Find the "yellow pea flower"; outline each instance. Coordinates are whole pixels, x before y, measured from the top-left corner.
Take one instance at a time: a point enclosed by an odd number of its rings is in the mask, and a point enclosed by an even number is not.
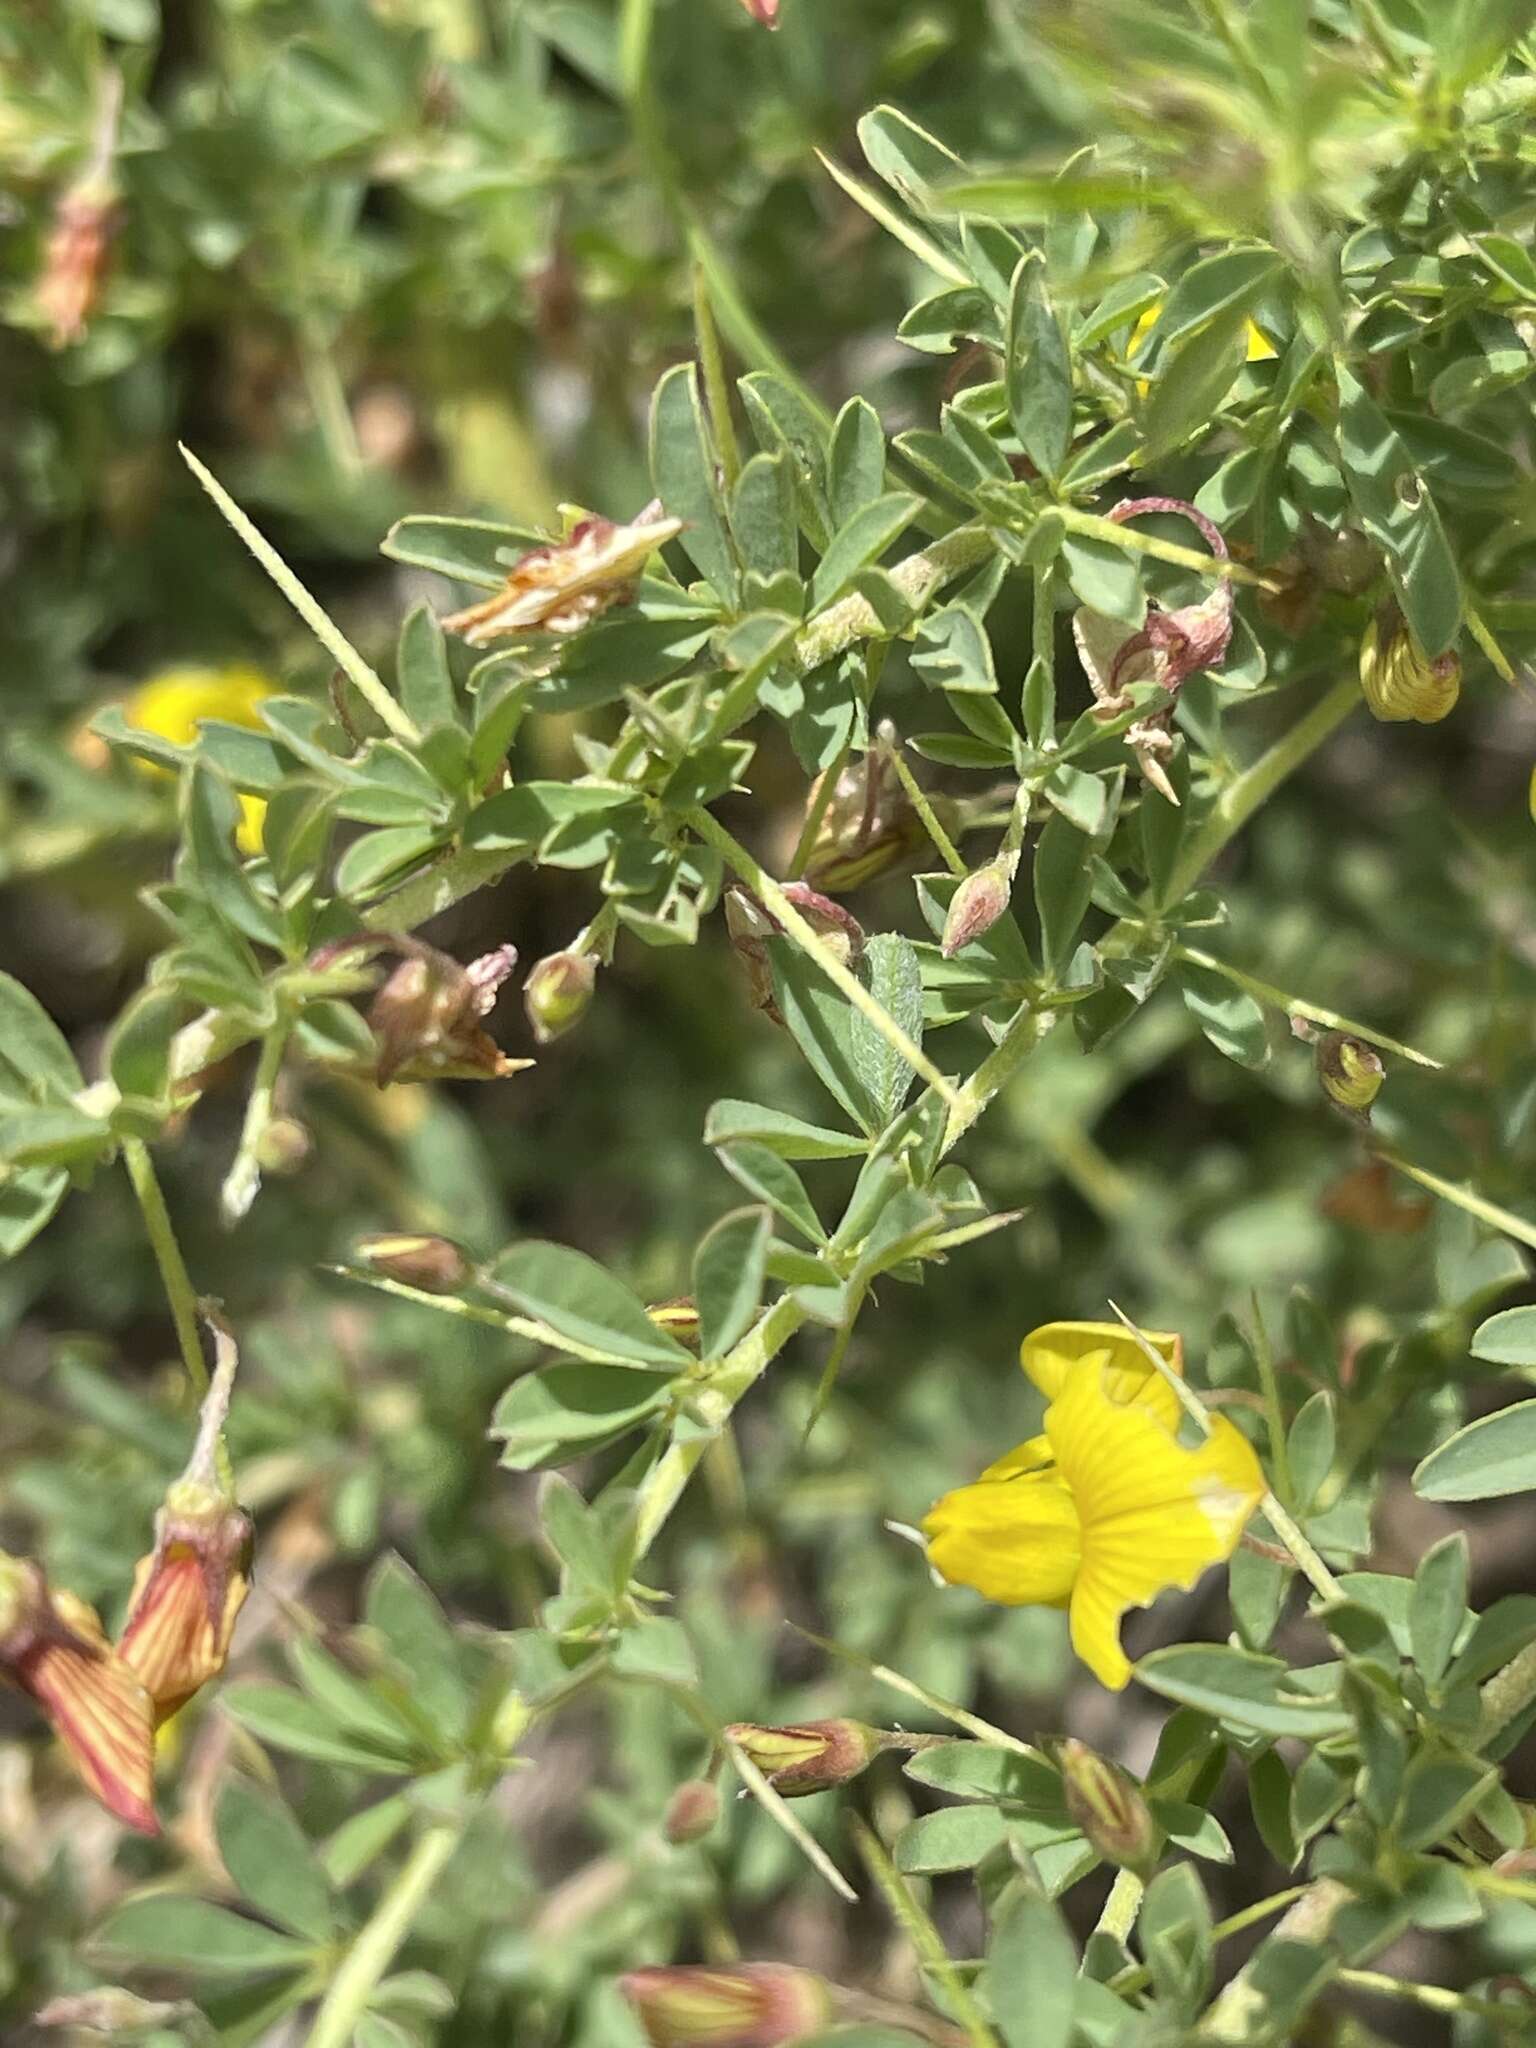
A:
[[[995,1462],[976,1482],[942,1497],[923,1521],[931,1562],[946,1581],[968,1585],[999,1604],[1056,1606],[1068,1610],[1073,1648],[1107,1688],[1122,1689],[1132,1673],[1118,1636],[1122,1615],[1172,1587],[1189,1588],[1210,1565],[1229,1559],[1266,1488],[1254,1450],[1227,1419],[1215,1417],[1206,1441],[1191,1448],[1180,1444],[1178,1398],[1124,1330],[1108,1325],[1057,1323],[1032,1333],[1021,1350],[1025,1369],[1050,1397],[1042,1433]],[[1161,1334],[1148,1338],[1177,1373],[1182,1367],[1178,1338]]]
[[[194,743],[201,722],[212,719],[252,729],[261,728],[260,705],[278,691],[275,682],[252,666],[236,664],[222,667],[174,666],[152,675],[121,703],[125,723],[182,747]],[[242,853],[260,853],[266,805],[262,799],[241,793],[237,843]]]
[[[1157,300],[1141,314],[1132,331],[1127,350],[1127,359],[1134,361],[1138,351],[1155,327],[1163,311],[1167,300]],[[1276,359],[1279,352],[1253,320],[1249,319],[1246,324],[1246,363]],[[1137,378],[1138,393],[1145,398],[1150,388],[1149,379]]]

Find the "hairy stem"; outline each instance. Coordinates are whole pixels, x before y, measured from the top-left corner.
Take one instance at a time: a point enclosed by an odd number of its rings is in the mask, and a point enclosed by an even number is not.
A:
[[[438,1823],[424,1831],[371,1917],[359,1933],[337,1971],[308,2035],[306,2048],[348,2048],[355,2027],[425,1901],[460,1843],[466,1822],[457,1820]]]
[[[998,2048],[997,2038],[956,1967],[935,1925],[869,1825],[856,1818],[852,1823],[856,1846],[869,1874],[924,1965],[941,1986],[953,2014],[975,2048]]]
[[[196,1296],[170,1218],[147,1145],[139,1138],[126,1138],[122,1148],[124,1164],[144,1218],[146,1229],[165,1290],[181,1354],[191,1385],[200,1397],[208,1392],[209,1378],[199,1335]]]

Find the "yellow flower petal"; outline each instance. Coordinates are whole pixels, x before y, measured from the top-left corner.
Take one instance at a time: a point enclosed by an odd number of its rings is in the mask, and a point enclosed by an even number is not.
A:
[[[987,1467],[979,1476],[977,1483],[995,1483],[1037,1472],[1054,1465],[1055,1459],[1047,1439],[1042,1435],[1038,1435],[1017,1446]]]
[[[949,1583],[965,1584],[1001,1604],[1065,1606],[1071,1594],[1080,1559],[1080,1527],[1072,1495],[1054,1469],[1003,1480],[983,1480],[943,1496],[922,1523],[932,1564]]]
[[[1070,1597],[1073,1647],[1106,1686],[1119,1690],[1132,1672],[1119,1641],[1119,1622],[1127,1608],[1148,1604],[1169,1587],[1189,1588],[1209,1566],[1231,1556],[1266,1487],[1255,1452],[1229,1421],[1217,1417],[1206,1442],[1186,1450],[1163,1420],[1145,1405],[1116,1402],[1090,1372],[1074,1373],[1046,1416],[1046,1432],[1081,1521],[1081,1565]]]
[[[1160,1413],[1166,1406],[1166,1385],[1128,1330],[1118,1323],[1060,1321],[1041,1326],[1024,1337],[1019,1354],[1024,1371],[1050,1401],[1058,1398],[1075,1372],[1081,1369],[1101,1375],[1108,1397],[1121,1402],[1152,1400]],[[1165,1359],[1176,1376],[1183,1377],[1183,1340],[1175,1333],[1143,1331],[1147,1343]],[[1177,1397],[1167,1393],[1172,1415],[1177,1413]]]

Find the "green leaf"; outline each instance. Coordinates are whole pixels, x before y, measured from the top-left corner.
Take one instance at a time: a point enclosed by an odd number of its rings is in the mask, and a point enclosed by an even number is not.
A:
[[[998,694],[998,680],[990,641],[980,618],[964,603],[953,603],[928,614],[919,625],[913,651],[909,657],[912,667],[929,683],[951,692],[989,696]]]
[[[1414,1490],[1424,1499],[1449,1502],[1482,1499],[1536,1490],[1536,1399],[1529,1399],[1484,1416],[1455,1433],[1422,1460],[1413,1473]]]
[[[870,1134],[879,1128],[879,1119],[864,1083],[853,1050],[852,1026],[856,1015],[847,1000],[797,946],[782,937],[769,937],[765,943],[773,979],[775,1002],[789,1032],[815,1074],[850,1118]]]
[[[0,1258],[13,1258],[31,1242],[53,1217],[69,1188],[69,1175],[61,1169],[35,1168],[10,1173],[0,1181]]]
[[[878,414],[865,398],[854,397],[845,404],[834,424],[828,460],[828,488],[834,530],[846,527],[856,514],[882,494],[886,460],[885,438]]]
[[[735,605],[739,594],[739,578],[716,481],[717,457],[704,419],[695,364],[677,364],[659,382],[653,400],[650,431],[650,459],[654,487],[667,515],[686,522],[679,542],[724,604]]]
[[[1090,864],[1091,840],[1059,811],[1053,810],[1041,833],[1036,849],[1033,873],[1033,890],[1041,928],[1042,958],[1048,975],[1059,981],[1075,949],[1078,932],[1091,901],[1093,878]]]
[[[530,549],[548,544],[548,537],[532,529],[475,519],[412,514],[394,523],[380,549],[390,559],[429,570],[485,590],[499,590],[505,585],[510,564]]]
[[[1473,1334],[1470,1349],[1473,1356],[1489,1363],[1513,1367],[1536,1367],[1536,1307],[1526,1306],[1505,1310],[1483,1321]]]
[[[1099,538],[1069,532],[1062,538],[1061,553],[1067,579],[1076,597],[1091,610],[1135,628],[1140,626],[1146,614],[1146,597],[1141,585],[1138,561],[1131,552]]]
[[[787,1160],[763,1146],[748,1142],[740,1142],[719,1148],[720,1163],[750,1193],[767,1202],[776,1214],[813,1244],[824,1244],[827,1237],[801,1180]]]
[[[1462,1759],[1420,1756],[1411,1764],[1405,1779],[1395,1833],[1404,1850],[1423,1850],[1434,1846],[1455,1830],[1479,1802],[1497,1775],[1492,1769]]]
[[[368,1868],[411,1820],[416,1810],[407,1794],[398,1792],[364,1808],[342,1823],[321,1849],[321,1861],[328,1880],[339,1890],[345,1890]]]
[[[1007,328],[1006,393],[1010,417],[1024,452],[1043,476],[1055,480],[1064,464],[1071,439],[1073,394],[1071,366],[1061,326],[1046,289],[1043,262],[1034,254],[1020,262],[1013,279]]]
[[[514,1245],[497,1257],[490,1271],[496,1283],[526,1312],[566,1336],[622,1361],[659,1371],[677,1371],[689,1364],[688,1354],[652,1322],[635,1296],[592,1258],[569,1247],[537,1241]]]
[[[867,1139],[809,1123],[782,1111],[757,1104],[726,1098],[713,1103],[705,1120],[704,1143],[715,1147],[747,1139],[788,1160],[815,1160],[859,1156],[869,1148]]]
[[[923,1031],[923,995],[920,960],[911,941],[897,934],[881,934],[870,939],[866,947],[864,977],[873,997],[920,1049]],[[853,1062],[862,1085],[874,1107],[877,1128],[885,1128],[900,1111],[915,1074],[908,1062],[861,1013],[850,1011],[848,1028]]]
[[[421,603],[410,611],[401,630],[397,656],[397,693],[406,711],[424,733],[441,724],[455,724],[458,713],[443,631],[430,607]]]
[[[1228,1058],[1248,1068],[1263,1068],[1270,1055],[1265,1013],[1254,998],[1212,970],[1181,964],[1174,973],[1186,1006],[1212,1044]]]
[[[889,492],[861,506],[833,536],[813,576],[811,587],[812,610],[821,610],[842,596],[858,571],[877,559],[910,524],[922,507],[922,500],[911,493]]]
[[[682,1687],[696,1687],[699,1674],[691,1643],[682,1625],[671,1617],[653,1615],[622,1631],[615,1646],[613,1668],[620,1674]]]
[[[308,1945],[204,1900],[162,1894],[130,1901],[114,1912],[94,1938],[92,1947],[105,1956],[159,1969],[184,1970],[198,1978],[243,1977],[304,1968],[312,1956]]]
[[[1058,1908],[1036,1893],[1018,1890],[1005,1905],[996,1922],[990,1944],[986,1974],[988,1999],[1007,2048],[1069,2048],[1073,2033],[1079,1961],[1076,1945]]]
[[[1469,1561],[1466,1534],[1458,1530],[1430,1548],[1415,1570],[1409,1616],[1413,1661],[1430,1687],[1437,1686],[1448,1668],[1457,1641],[1468,1618],[1466,1605],[1469,1575]]]
[[[433,1592],[397,1555],[382,1558],[369,1576],[364,1601],[364,1621],[382,1638],[389,1652],[408,1677],[413,1702],[439,1735],[441,1748],[448,1748],[466,1726],[470,1697],[462,1674],[457,1641]]]
[[[574,1460],[602,1447],[666,1408],[670,1396],[667,1384],[627,1368],[581,1363],[561,1363],[517,1379],[497,1403],[490,1434],[504,1442],[501,1463],[517,1471]]]
[[[1149,1689],[1244,1729],[1273,1736],[1293,1735],[1316,1741],[1341,1732],[1351,1723],[1335,1698],[1306,1691],[1296,1682],[1301,1676],[1278,1660],[1227,1646],[1179,1645],[1150,1653],[1136,1665],[1136,1675]]]
[[[276,1794],[259,1788],[242,1776],[227,1779],[216,1807],[216,1838],[224,1866],[245,1900],[266,1918],[300,1938],[318,1945],[330,1939],[337,1920],[327,1880],[292,1812]]]
[[[1280,270],[1280,261],[1272,249],[1257,247],[1238,247],[1217,253],[1193,264],[1177,281],[1153,329],[1153,337],[1160,351],[1170,351],[1187,336],[1198,332],[1223,315],[1246,318]]]
[[[973,1868],[1002,1843],[1006,1832],[1006,1821],[994,1805],[966,1805],[944,1809],[919,1817],[904,1828],[894,1844],[894,1859],[899,1870],[915,1875]]]
[[[65,1037],[35,998],[17,979],[0,973],[0,1102],[36,1103],[68,1101],[85,1083]]]
[[[795,514],[794,477],[786,450],[754,454],[743,468],[732,495],[731,526],[744,569],[770,580],[786,571],[798,575],[800,543]]]
[[[1222,403],[1242,369],[1246,353],[1247,312],[1240,305],[1219,314],[1177,344],[1160,352],[1155,382],[1140,422],[1146,443],[1145,462],[1160,458],[1212,425]]]
[[[763,1294],[766,1255],[771,1230],[768,1210],[753,1206],[730,1213],[715,1224],[700,1243],[693,1265],[693,1292],[700,1319],[700,1355],[707,1360],[721,1358],[744,1335],[758,1313]]]
[[[1249,1800],[1255,1824],[1266,1849],[1284,1868],[1292,1868],[1297,1860],[1298,1849],[1291,1823],[1292,1781],[1284,1761],[1270,1748],[1253,1760],[1247,1770]]]
[[[1319,1490],[1332,1468],[1336,1445],[1336,1425],[1333,1396],[1326,1391],[1319,1391],[1310,1397],[1296,1416],[1289,1433],[1287,1447],[1297,1513],[1304,1514],[1310,1511]]]
[[[953,1740],[915,1753],[903,1762],[903,1774],[915,1781],[964,1798],[1008,1800],[1065,1818],[1061,1777],[1043,1759],[981,1741]]]

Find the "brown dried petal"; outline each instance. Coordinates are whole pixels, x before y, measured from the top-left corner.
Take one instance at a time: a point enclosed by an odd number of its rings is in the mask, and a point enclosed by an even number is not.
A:
[[[503,591],[444,619],[446,629],[461,633],[471,645],[484,645],[498,638],[538,631],[567,635],[580,630],[609,605],[630,599],[633,583],[650,555],[681,531],[683,522],[665,517],[659,501],[652,501],[633,521],[623,525],[595,515],[579,522],[565,539],[530,551],[511,567]]]

